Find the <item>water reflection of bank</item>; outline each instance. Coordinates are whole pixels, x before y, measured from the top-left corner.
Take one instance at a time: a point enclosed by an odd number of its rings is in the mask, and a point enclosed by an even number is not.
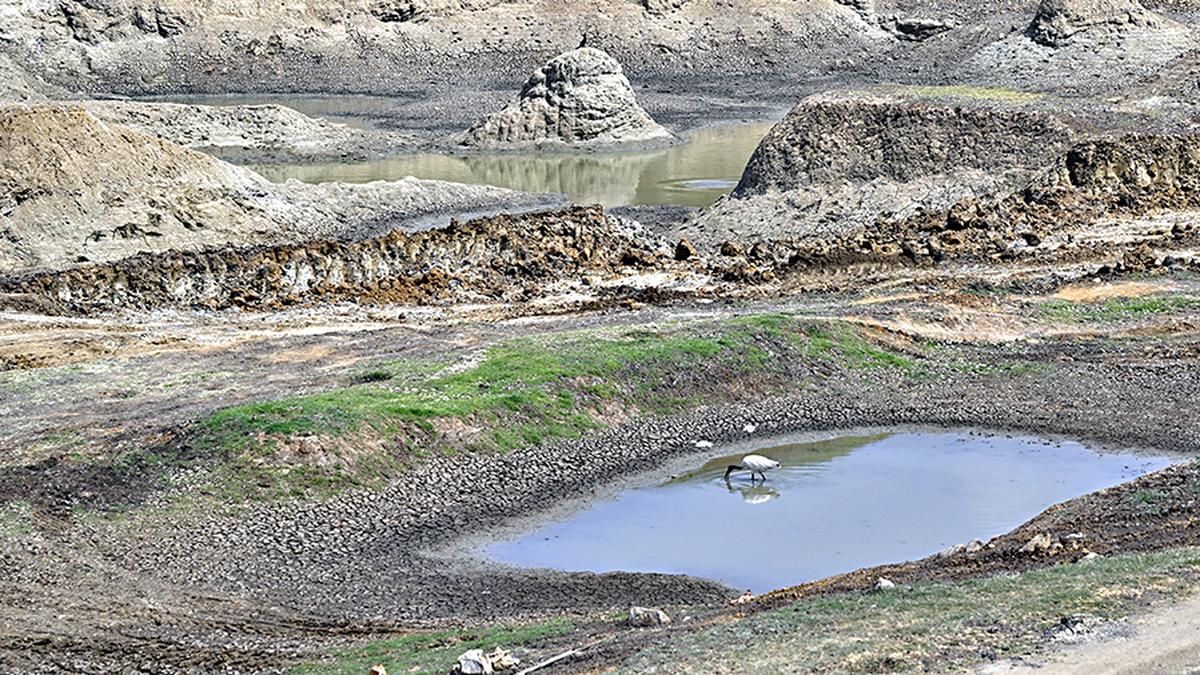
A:
[[[735,186],[751,154],[772,124],[765,123],[714,126],[697,131],[684,143],[656,151],[582,154],[486,154],[456,155],[425,153],[357,163],[262,165],[253,167],[273,182],[294,179],[306,182],[335,181],[357,183],[414,177],[494,186],[530,192],[559,192],[577,203],[597,203],[609,207],[628,205],[674,205],[694,207],[708,206]]]

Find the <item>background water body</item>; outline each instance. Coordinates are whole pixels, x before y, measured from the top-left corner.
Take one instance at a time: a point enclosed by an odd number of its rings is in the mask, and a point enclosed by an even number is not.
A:
[[[282,182],[291,179],[314,183],[335,181],[357,183],[413,177],[494,186],[529,192],[557,192],[580,204],[600,204],[608,208],[631,205],[663,205],[702,208],[710,205],[735,187],[757,145],[775,123],[771,122],[718,124],[687,135],[683,143],[660,150],[592,153],[545,153],[539,152],[464,154],[422,153],[364,162],[338,162],[307,164],[261,164],[251,166],[271,181]],[[362,128],[387,126],[404,102],[390,97],[337,95],[226,95],[148,96],[145,100],[217,106],[274,104],[290,107],[304,114]]]
[[[758,451],[784,464],[765,481],[752,485],[748,474],[736,474],[729,488],[721,477],[727,465],[738,462],[741,455],[717,458],[694,471],[654,487],[630,490],[561,522],[554,523],[512,541],[497,542],[487,549],[492,560],[517,566],[593,572],[622,571],[676,573],[711,578],[758,593],[877,564],[917,559],[955,545],[1008,532],[1055,503],[1120,483],[1173,463],[1168,457],[1096,452],[1075,442],[1051,443],[1040,439],[973,436],[965,433],[899,433],[766,448]]]
[[[521,191],[563,193],[574,203],[613,207],[631,205],[669,205],[706,208],[735,187],[752,153],[772,125],[768,123],[721,125],[702,129],[689,136],[685,143],[654,151],[562,154],[524,153],[454,155],[425,153],[357,163],[288,164],[256,165],[252,167],[271,181],[281,182],[291,179],[314,183],[334,181],[358,183],[380,180],[397,180],[409,176],[507,188]]]

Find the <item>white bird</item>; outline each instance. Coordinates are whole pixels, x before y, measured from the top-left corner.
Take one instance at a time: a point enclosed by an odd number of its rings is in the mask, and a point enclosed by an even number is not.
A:
[[[755,474],[761,475],[764,482],[766,479],[765,471],[781,468],[780,463],[776,461],[760,455],[752,454],[742,458],[741,464],[729,465],[725,473],[725,480],[728,481],[731,473],[735,471],[743,471],[747,470],[751,471],[752,477],[752,483],[755,479]]]

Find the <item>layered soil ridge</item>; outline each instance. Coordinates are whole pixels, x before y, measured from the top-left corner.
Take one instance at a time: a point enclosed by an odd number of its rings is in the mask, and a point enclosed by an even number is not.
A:
[[[775,245],[790,249],[793,263],[819,266],[863,260],[896,260],[920,264],[936,264],[947,260],[968,259],[994,261],[1034,259],[1068,261],[1111,259],[1120,270],[1137,271],[1170,266],[1196,266],[1198,232],[1191,218],[1172,218],[1169,214],[1200,209],[1200,136],[1161,136],[1137,134],[1079,142],[1053,161],[1028,184],[1010,193],[989,197],[966,197],[944,210],[919,212],[905,219],[890,221],[883,219],[837,236],[814,236]]]
[[[352,242],[323,240],[310,243],[201,252],[174,252],[136,256],[113,264],[84,266],[63,272],[32,274],[0,281],[0,291],[12,300],[32,299],[42,310],[75,312],[124,308],[189,307],[212,308],[276,307],[313,299],[423,303],[453,300],[518,300],[543,291],[562,279],[625,265],[650,265],[665,257],[662,247],[630,223],[606,216],[600,207],[578,207],[561,211],[491,217],[415,233],[392,232],[380,237]]]

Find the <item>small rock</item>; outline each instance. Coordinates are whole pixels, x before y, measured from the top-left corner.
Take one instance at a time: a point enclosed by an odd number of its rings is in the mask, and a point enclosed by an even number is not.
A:
[[[950,557],[965,552],[967,547],[962,544],[956,544],[938,553],[938,557]]]
[[[694,447],[702,449],[712,448],[715,445],[711,442],[706,440],[699,440],[694,443]]]
[[[746,604],[754,600],[754,596],[750,590],[747,590],[741,595],[728,601],[728,604],[732,606],[738,606]]]
[[[897,586],[894,582],[884,577],[880,577],[874,586],[875,590],[888,590],[893,589]]]
[[[967,553],[975,553],[981,551],[984,547],[984,543],[977,539],[973,540],[966,546],[965,551]]]
[[[735,243],[727,240],[720,245],[720,255],[727,257],[744,257],[744,251],[742,247]]]
[[[1082,557],[1077,561],[1080,564],[1090,564],[1095,562],[1101,558],[1102,556],[1094,552],[1089,552]]]
[[[514,668],[521,663],[520,659],[514,656],[507,650],[501,648],[497,648],[487,655],[487,657],[494,671],[500,672]]]
[[[698,252],[694,245],[687,239],[681,239],[676,246],[674,256],[676,261],[685,261],[698,255]]]
[[[368,671],[368,675],[387,675],[387,671],[385,666],[380,664],[374,666]]]
[[[1027,544],[1020,549],[1020,553],[1031,554],[1042,553],[1050,551],[1055,543],[1049,534],[1042,533],[1034,536]]]
[[[648,608],[635,606],[631,606],[629,610],[629,624],[636,627],[651,627],[664,625],[670,623],[671,619],[663,610],[656,608]]]
[[[758,425],[752,423],[748,423],[743,427],[743,431],[748,434],[754,433],[758,429]]]
[[[769,248],[764,242],[757,242],[751,248],[749,254],[751,258],[760,261],[770,261],[773,257]]]
[[[494,672],[491,662],[481,649],[472,649],[459,656],[457,666],[453,672],[462,675],[467,675],[490,674]]]

